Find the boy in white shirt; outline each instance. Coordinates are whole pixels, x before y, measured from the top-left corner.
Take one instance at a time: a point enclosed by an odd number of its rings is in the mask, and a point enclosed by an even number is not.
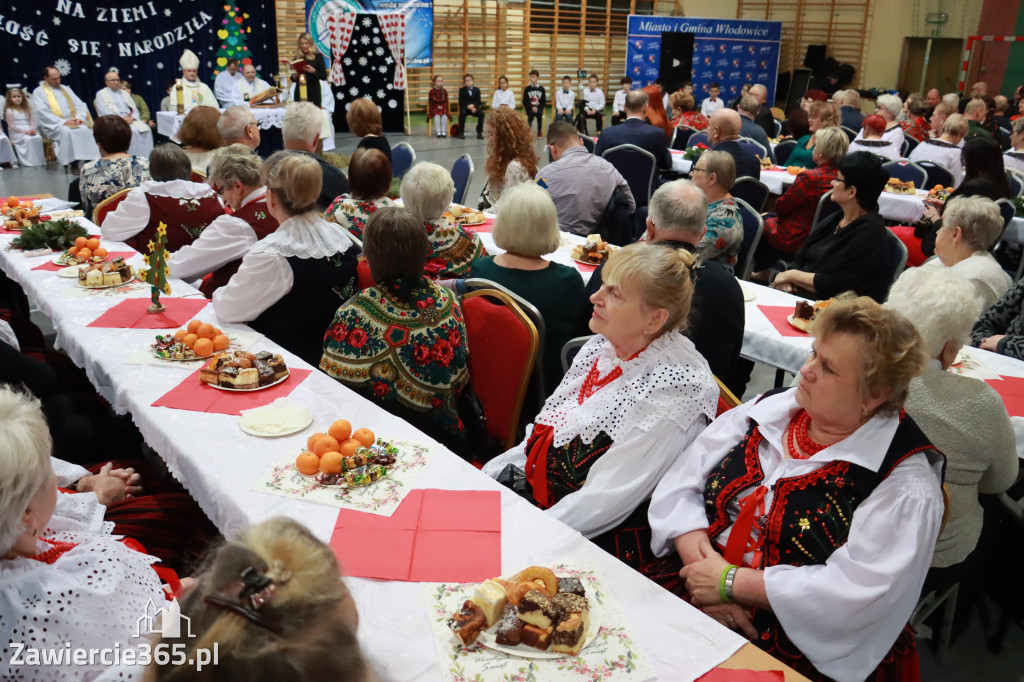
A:
[[[509,89],[509,84],[506,76],[501,76],[498,82],[499,88],[495,93],[492,99],[492,110],[496,110],[501,106],[507,106],[515,110],[516,104],[515,95]]]
[[[702,102],[701,108],[701,112],[705,117],[710,118],[713,113],[724,107],[724,101],[719,97],[720,91],[719,83],[715,82],[710,84],[708,89],[709,97]]]
[[[599,134],[603,127],[603,118],[604,108],[606,103],[603,91],[597,86],[598,80],[596,75],[590,75],[588,78],[588,87],[584,90],[583,97],[586,102],[584,111],[583,126],[583,133],[588,135],[586,119],[595,119],[597,131]]]
[[[613,102],[613,113],[611,121],[612,125],[625,121],[626,117],[624,110],[626,95],[630,92],[632,81],[630,77],[625,76],[620,79],[621,89],[615,95]]]
[[[563,120],[570,123],[574,123],[573,118],[575,102],[575,94],[572,88],[572,80],[568,75],[562,78],[562,85],[561,89],[557,90],[555,96],[555,121]]]

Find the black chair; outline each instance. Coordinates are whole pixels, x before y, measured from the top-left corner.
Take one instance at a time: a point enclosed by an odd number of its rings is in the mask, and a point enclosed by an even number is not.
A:
[[[770,194],[769,188],[763,183],[749,176],[740,176],[735,182],[729,193],[736,198],[741,199],[752,207],[758,212],[762,212]]]
[[[657,160],[653,154],[635,145],[625,144],[606,149],[601,156],[614,166],[626,181],[638,207],[647,205],[653,190],[657,169]]]
[[[777,138],[781,135],[782,130],[782,126],[781,122],[777,120],[773,120],[774,133],[774,137]]]
[[[1024,176],[1017,171],[1012,169],[1006,169],[1005,174],[1010,187],[1011,196],[1020,196],[1024,190]]]
[[[689,139],[692,135],[698,132],[697,130],[689,127],[680,125],[675,127],[670,144],[670,149],[679,150],[685,150]]]
[[[901,273],[905,270],[908,258],[908,251],[907,247],[891,229],[886,228],[886,237],[889,243],[889,264],[891,273],[889,283],[889,288],[897,280]]]
[[[561,361],[563,372],[566,372],[571,365],[576,355],[579,351],[594,335],[587,335],[571,339],[563,345],[561,352]]]
[[[741,136],[737,140],[737,142],[744,151],[753,155],[761,159],[770,158],[768,151],[764,146],[757,141],[751,138]]]
[[[777,144],[774,150],[777,165],[782,166],[787,165],[788,160],[792,152],[796,146],[796,140],[787,140]]]
[[[593,138],[587,135],[580,135],[581,140],[586,148],[590,153],[594,153],[596,147],[596,143]]]
[[[941,164],[933,161],[926,161],[922,160],[914,162],[921,168],[924,169],[927,175],[927,179],[922,188],[928,190],[936,186],[951,187],[954,183],[954,178],[950,170]]]
[[[762,236],[764,227],[763,218],[748,202],[734,196],[735,203],[739,209],[743,222],[743,239],[737,255],[737,262],[735,268],[735,273],[737,277],[744,280],[749,279],[753,264],[753,257]]]
[[[920,141],[915,138],[905,134],[905,136],[901,154],[903,158],[907,158],[920,143]]]
[[[414,150],[410,144],[406,142],[399,142],[392,147],[392,160],[393,176],[400,179],[414,164],[416,160],[416,155]]]
[[[815,213],[810,232],[814,232],[831,216],[842,211],[841,207],[831,199],[832,192],[828,191],[819,200]]]
[[[881,166],[891,177],[904,182],[913,181],[916,188],[922,188],[927,184],[928,175],[926,171],[915,163],[907,160],[898,160],[885,163]]]
[[[709,147],[710,146],[708,142],[707,131],[699,131],[692,134],[687,141],[685,148],[695,147],[698,144],[702,144]]]
[[[1016,214],[1016,207],[1013,201],[1004,198],[996,201],[996,203],[999,208],[1004,224],[1003,230],[1005,230],[1010,224]]]
[[[857,138],[858,132],[851,129],[847,127],[840,126],[841,130],[846,134],[849,139],[851,143]]]

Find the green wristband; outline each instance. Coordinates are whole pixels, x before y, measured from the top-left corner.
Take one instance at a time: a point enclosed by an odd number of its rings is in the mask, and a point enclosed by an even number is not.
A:
[[[731,596],[726,591],[726,580],[730,570],[737,568],[737,566],[729,564],[722,571],[719,582],[719,593],[722,603],[728,603],[732,601]]]

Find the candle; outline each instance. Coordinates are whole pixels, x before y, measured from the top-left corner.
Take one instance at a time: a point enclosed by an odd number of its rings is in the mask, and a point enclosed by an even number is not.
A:
[[[177,78],[175,88],[176,92],[177,108],[177,115],[184,115],[184,107],[183,86],[181,80]]]
[[[299,74],[299,101],[308,101],[307,92],[307,87],[306,78],[305,74]]]

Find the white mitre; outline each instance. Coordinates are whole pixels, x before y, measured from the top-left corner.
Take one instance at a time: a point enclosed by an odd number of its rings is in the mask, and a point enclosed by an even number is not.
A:
[[[182,69],[198,69],[199,65],[199,59],[195,53],[188,49],[185,49],[179,61],[179,63]]]

